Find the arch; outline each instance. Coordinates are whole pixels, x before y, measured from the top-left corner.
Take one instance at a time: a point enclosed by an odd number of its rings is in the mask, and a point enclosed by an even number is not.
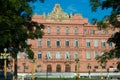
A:
[[[70,59],[70,54],[71,53],[67,52],[65,54],[65,59]]]
[[[71,70],[71,68],[69,64],[66,64],[65,67],[65,72],[70,72]]]
[[[47,72],[52,72],[52,67],[50,63],[48,66],[47,64]]]
[[[58,50],[56,53],[56,59],[60,59],[61,58],[61,54]]]
[[[61,65],[59,64],[57,64],[56,68],[56,72],[61,72]]]
[[[38,65],[37,68],[37,72],[41,72],[42,70],[42,69],[41,65]]]

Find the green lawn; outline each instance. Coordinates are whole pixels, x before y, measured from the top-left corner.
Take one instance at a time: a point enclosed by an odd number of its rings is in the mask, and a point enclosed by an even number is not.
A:
[[[37,80],[77,80],[74,78],[40,78],[38,79],[34,79]],[[99,79],[92,79],[82,78],[78,79],[81,80],[101,80]]]

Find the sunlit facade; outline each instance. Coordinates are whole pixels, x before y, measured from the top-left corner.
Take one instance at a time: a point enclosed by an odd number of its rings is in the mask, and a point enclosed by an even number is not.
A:
[[[88,72],[88,65],[89,63],[91,67],[90,71],[93,72],[100,72],[101,70],[105,72],[109,69],[111,72],[116,70],[116,64],[117,64],[115,59],[110,61],[107,63],[101,66],[100,65],[96,60],[96,57],[99,55],[103,55],[105,51],[109,51],[110,49],[114,48],[114,44],[112,43],[107,44],[107,39],[118,30],[112,27],[107,28],[102,30],[98,29],[96,25],[93,25],[89,23],[87,18],[83,18],[81,14],[71,14],[69,15],[63,11],[59,4],[56,4],[52,11],[47,16],[45,13],[42,15],[36,15],[38,14],[33,15],[33,16],[32,20],[45,25],[45,29],[43,30],[45,33],[45,35],[41,39],[27,40],[28,44],[32,44],[32,50],[34,51],[36,60],[34,67],[34,71],[39,73],[40,72],[74,72],[76,71],[76,67],[75,59],[78,58],[79,58],[79,71],[80,73],[84,72]],[[32,63],[27,59],[27,55],[24,53],[18,53],[18,71],[19,73],[23,72],[27,73],[32,71]]]

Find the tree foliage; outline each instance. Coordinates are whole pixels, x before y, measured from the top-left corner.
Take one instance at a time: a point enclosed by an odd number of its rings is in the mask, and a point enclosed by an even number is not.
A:
[[[41,30],[42,29],[44,29],[44,25],[40,24],[36,22],[31,21],[32,16],[33,12],[32,14],[32,8],[29,4],[29,2],[34,2],[38,0],[0,0],[0,53],[3,52],[4,48],[7,48],[8,50],[8,52],[10,52],[12,56],[15,60],[16,61],[15,64],[17,61],[17,54],[19,51],[23,51],[27,49],[30,53],[29,58],[33,58],[32,56],[35,56],[32,54],[31,56],[32,51],[30,48],[30,44],[29,46],[26,42],[28,38],[29,39],[42,38],[43,33],[44,34]],[[15,66],[17,71],[17,64]],[[45,0],[39,0],[43,2]],[[2,64],[2,62],[4,61],[0,60]]]
[[[99,8],[100,8],[104,10],[106,9],[110,9],[108,8],[112,9],[111,13],[110,15],[106,15],[103,19],[104,20],[98,21],[95,19],[94,19],[93,23],[97,24],[99,28],[104,28],[112,26],[115,28],[120,28],[120,0],[90,0],[90,4],[92,7],[92,11],[96,11],[98,7]],[[120,71],[120,64],[119,60],[120,56],[120,32],[117,32],[111,36],[108,40],[107,42],[110,43],[111,43],[111,42],[115,44],[115,48],[110,50],[111,51],[107,52],[103,55],[98,58],[99,61],[101,62],[105,62],[111,59],[117,58],[118,60],[118,67],[117,67]]]

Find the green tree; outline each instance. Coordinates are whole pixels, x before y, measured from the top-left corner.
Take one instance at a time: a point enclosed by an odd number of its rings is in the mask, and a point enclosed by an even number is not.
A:
[[[32,8],[29,4],[29,2],[34,2],[38,0],[0,0],[0,53],[4,52],[4,48],[7,48],[8,50],[8,52],[10,52],[12,56],[13,57],[15,62],[14,63],[15,67],[14,68],[14,75],[16,79],[17,77],[17,54],[19,51],[23,51],[28,50],[28,54],[31,54],[27,57],[32,58],[33,58],[34,55],[30,47],[32,46],[30,45],[28,45],[26,41],[27,41],[27,39],[43,38],[42,37],[43,33],[44,34],[41,30],[42,29],[44,29],[44,25],[38,23],[33,21],[31,21],[32,16],[33,12],[32,13]],[[0,60],[0,63],[3,63],[3,60]],[[39,0],[43,2],[45,0]]]
[[[120,28],[120,0],[90,0],[90,4],[92,7],[92,11],[96,11],[98,8],[102,8],[102,10],[109,9],[111,9],[111,13],[110,15],[106,15],[103,19],[104,20],[98,21],[95,19],[94,19],[93,23],[97,24],[99,29],[108,27],[113,26],[115,28]],[[106,63],[108,60],[116,58],[119,60],[120,56],[120,32],[117,32],[111,36],[108,40],[107,42],[110,43],[111,43],[111,42],[115,44],[115,48],[109,51],[110,52],[105,52],[105,54],[97,58],[99,62],[100,61],[102,63]],[[118,60],[118,65],[117,67],[120,71],[120,63]]]

